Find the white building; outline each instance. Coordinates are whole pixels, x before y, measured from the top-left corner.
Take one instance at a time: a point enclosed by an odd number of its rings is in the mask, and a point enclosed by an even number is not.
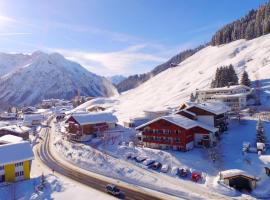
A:
[[[41,125],[41,124],[45,118],[44,115],[40,114],[26,114],[25,116],[24,114],[23,120],[23,124],[26,126],[36,126]]]
[[[227,105],[233,110],[240,110],[246,107],[247,103],[247,96],[251,93],[252,89],[246,86],[242,85],[233,85],[235,86],[231,86],[219,88],[214,88],[198,90],[196,91],[197,95],[197,98],[199,102],[213,101],[218,101],[223,102]]]

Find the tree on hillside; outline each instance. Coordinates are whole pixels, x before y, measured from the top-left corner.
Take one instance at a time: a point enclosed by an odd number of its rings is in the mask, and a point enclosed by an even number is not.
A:
[[[270,1],[256,10],[251,10],[247,15],[231,23],[226,25],[216,32],[212,38],[211,44],[214,45],[218,45],[228,43],[236,40],[243,39],[252,39],[270,33]]]
[[[244,71],[241,77],[240,84],[243,85],[250,87],[251,86],[251,82],[249,78],[248,73],[245,71]]]
[[[238,84],[238,78],[233,66],[234,65],[231,65],[227,66],[223,66],[219,67],[216,71],[215,78],[216,79],[212,80],[211,85],[212,88],[225,87],[225,86],[236,85]]]

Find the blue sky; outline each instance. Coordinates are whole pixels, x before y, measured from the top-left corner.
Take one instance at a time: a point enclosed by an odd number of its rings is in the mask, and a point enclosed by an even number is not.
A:
[[[30,53],[36,50],[41,50],[47,52],[58,52],[73,60],[77,61],[91,71],[104,76],[119,74],[127,75],[146,72],[165,61],[177,53],[185,49],[194,47],[210,40],[212,34],[222,26],[246,14],[249,10],[265,3],[267,0],[87,0],[18,0],[0,0],[0,52],[15,52]]]

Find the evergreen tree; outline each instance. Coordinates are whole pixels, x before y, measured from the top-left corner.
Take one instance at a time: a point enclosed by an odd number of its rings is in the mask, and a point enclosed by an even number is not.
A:
[[[236,73],[232,65],[228,65],[230,66],[222,66],[216,70],[215,78],[216,79],[212,80],[211,85],[212,88],[225,87],[225,86],[236,85],[238,84],[238,78]]]
[[[244,71],[241,77],[241,79],[240,84],[243,85],[250,87],[251,86],[251,82],[249,78],[248,73],[245,71]]]

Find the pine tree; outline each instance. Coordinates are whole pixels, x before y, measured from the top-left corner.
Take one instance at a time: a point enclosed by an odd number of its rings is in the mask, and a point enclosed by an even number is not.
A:
[[[251,86],[251,82],[249,78],[248,73],[245,71],[244,71],[241,77],[241,79],[240,84],[243,85],[250,87]]]
[[[230,66],[223,66],[219,67],[216,71],[215,78],[216,79],[212,80],[211,85],[212,88],[225,87],[225,86],[236,85],[238,84],[238,78],[236,73],[232,65],[228,65]]]

